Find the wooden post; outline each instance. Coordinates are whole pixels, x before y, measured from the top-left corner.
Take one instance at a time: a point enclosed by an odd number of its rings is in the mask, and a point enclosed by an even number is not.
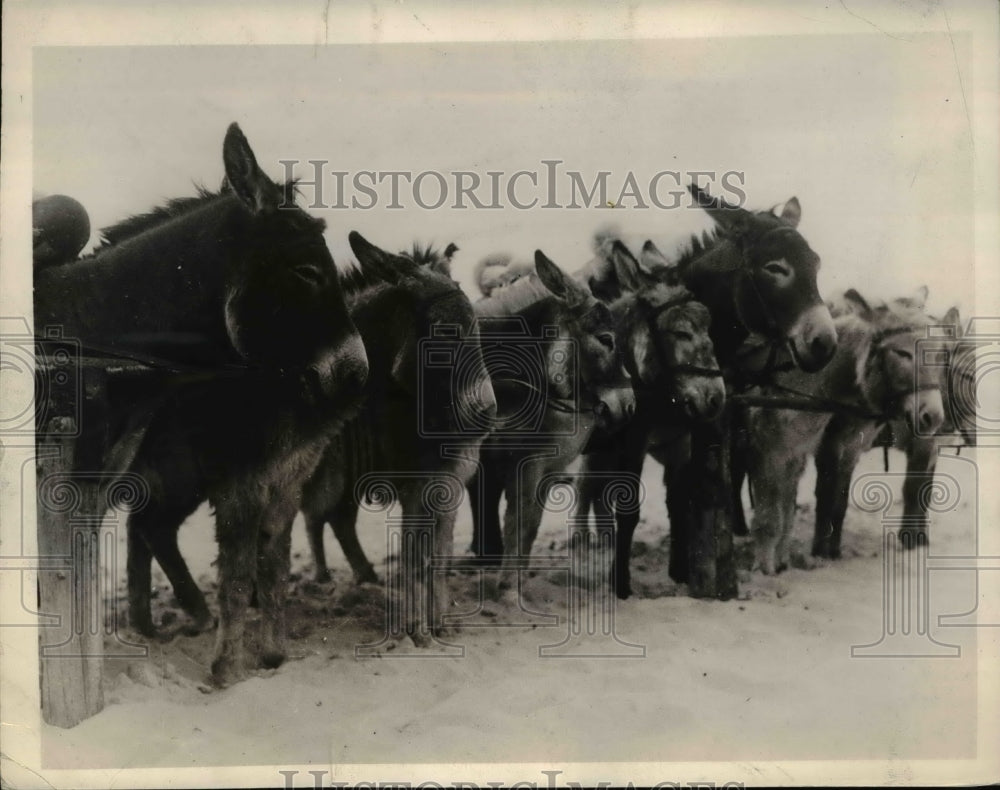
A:
[[[100,564],[100,525],[106,507],[99,474],[80,474],[82,470],[98,470],[105,447],[106,375],[102,368],[81,366],[82,386],[61,387],[54,376],[35,392],[44,395],[44,402],[38,403],[37,446],[37,518],[39,555],[50,562],[61,559],[65,564],[59,569],[39,571],[39,611],[44,615],[55,615],[56,622],[40,626],[40,666],[42,711],[45,722],[62,727],[71,727],[100,711],[104,705],[102,682],[104,622]],[[46,377],[52,371],[40,364],[37,375]]]
[[[732,527],[730,486],[731,466],[731,405],[727,404],[721,416],[713,422],[692,427],[692,445],[691,468],[702,477],[692,481],[694,488],[691,529],[688,541],[689,594],[693,597],[710,597],[726,600],[737,596],[738,589]]]

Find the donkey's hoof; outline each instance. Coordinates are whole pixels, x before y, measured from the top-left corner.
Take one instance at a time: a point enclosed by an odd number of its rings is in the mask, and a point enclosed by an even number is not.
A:
[[[317,570],[314,576],[314,582],[317,584],[325,584],[329,583],[332,579],[330,572],[325,569],[321,571]]]
[[[899,541],[902,547],[906,550],[911,550],[919,546],[926,546],[930,544],[926,530],[920,529],[902,529],[899,533]]]
[[[211,682],[217,688],[225,688],[246,679],[249,675],[244,661],[235,656],[223,655],[213,661],[211,667]]]
[[[195,637],[207,632],[214,630],[217,626],[217,620],[209,614],[203,617],[200,617],[185,625],[181,629],[181,633],[186,636],[191,637]]]
[[[379,578],[373,567],[369,565],[368,567],[360,572],[355,574],[355,580],[356,584],[364,584],[368,583],[373,584],[379,584]]]
[[[624,576],[620,578],[612,571],[609,581],[609,586],[618,599],[625,600],[629,598],[632,594],[632,590],[629,576]]]
[[[262,669],[275,669],[281,666],[287,658],[287,654],[283,651],[272,649],[261,652],[259,662]]]

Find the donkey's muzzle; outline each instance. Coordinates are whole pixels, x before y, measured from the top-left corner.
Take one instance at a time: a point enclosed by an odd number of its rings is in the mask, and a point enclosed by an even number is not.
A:
[[[368,358],[362,341],[359,335],[355,333],[345,342],[308,366],[306,378],[324,401],[348,404],[354,404],[360,399],[366,385],[369,371]]]
[[[919,436],[931,436],[937,433],[943,424],[945,416],[942,396],[939,389],[928,389],[906,396],[903,403],[904,412],[906,419],[914,433]]]
[[[788,337],[788,344],[796,365],[805,372],[815,372],[821,369],[832,359],[837,347],[837,332],[828,308],[823,304],[818,304],[805,311],[796,323]]]
[[[620,387],[605,389],[598,392],[598,402],[595,408],[595,412],[599,426],[605,430],[614,430],[623,426],[633,418],[636,408],[636,402],[634,392],[631,386]]]
[[[718,417],[722,412],[725,402],[725,391],[720,378],[718,382],[712,382],[707,386],[684,392],[681,398],[682,405],[687,416],[694,419],[711,421]]]

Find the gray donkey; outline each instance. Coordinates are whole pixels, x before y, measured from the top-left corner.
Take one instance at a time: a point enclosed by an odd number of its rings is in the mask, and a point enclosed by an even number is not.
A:
[[[397,281],[351,312],[369,352],[370,372],[361,414],[349,422],[328,448],[314,476],[304,487],[302,508],[319,582],[329,579],[323,544],[324,525],[329,522],[359,583],[378,579],[357,538],[356,525],[359,506],[365,497],[396,499],[403,513],[402,573],[406,580],[403,627],[417,645],[425,644],[432,633],[443,633],[442,611],[444,596],[425,589],[431,578],[431,558],[451,556],[455,514],[478,459],[479,444],[493,423],[497,405],[481,352],[472,306],[467,296],[446,273],[452,246],[443,257],[417,247],[402,256],[386,253],[352,232],[350,239],[352,249],[365,270],[387,268],[397,273]],[[426,544],[410,527],[423,523],[431,526],[431,546]]]
[[[469,485],[474,521],[473,552],[487,564],[499,563],[508,571],[529,555],[541,521],[549,490],[569,463],[577,458],[597,425],[611,426],[628,418],[634,410],[634,396],[626,374],[612,316],[607,306],[538,251],[533,272],[494,290],[479,284],[488,295],[475,304],[486,363],[497,395],[499,424],[482,445],[480,469]],[[502,529],[498,512],[501,495],[506,495],[507,507]],[[508,573],[503,575],[502,586],[512,581]]]
[[[809,455],[817,452],[832,420],[844,421],[856,439],[849,445],[841,443],[841,457],[856,456],[856,448],[871,444],[881,425],[891,419],[905,418],[919,433],[934,433],[944,420],[941,370],[927,370],[920,387],[915,389],[915,346],[931,319],[914,306],[898,303],[874,310],[853,290],[844,296],[855,305],[854,311],[834,319],[839,342],[833,360],[820,372],[808,375],[796,370],[776,374],[773,383],[762,389],[772,395],[801,397],[821,411],[750,407],[748,417],[748,468],[755,504],[751,531],[755,548],[755,566],[770,575],[789,565],[789,536],[793,526],[798,483]],[[840,472],[833,474],[834,459],[818,458],[817,523],[813,554],[829,555],[839,543],[839,530],[834,537],[831,521],[833,509],[846,510],[847,490]]]
[[[826,429],[816,455],[818,473],[816,491],[817,500],[816,531],[812,552],[817,556],[836,558],[840,557],[840,543],[851,477],[860,455],[875,446],[894,446],[906,454],[907,472],[903,485],[904,521],[899,533],[903,547],[910,548],[927,539],[927,502],[922,493],[933,478],[940,446],[957,443],[952,434],[959,434],[958,441],[975,445],[975,413],[963,407],[962,393],[963,377],[971,375],[964,361],[968,358],[969,344],[961,340],[961,322],[957,308],[952,307],[941,320],[928,316],[929,324],[951,329],[951,336],[939,333],[922,341],[922,355],[918,357],[918,385],[924,383],[929,371],[928,364],[943,365],[944,419],[938,431],[916,430],[910,415],[893,419],[875,431],[861,418],[848,415],[834,415]],[[921,287],[913,296],[892,300],[896,309],[923,311],[927,296],[927,287]],[[846,294],[842,303],[831,306],[831,313],[838,315],[863,310],[864,301],[853,291]],[[884,305],[875,309],[891,309]]]

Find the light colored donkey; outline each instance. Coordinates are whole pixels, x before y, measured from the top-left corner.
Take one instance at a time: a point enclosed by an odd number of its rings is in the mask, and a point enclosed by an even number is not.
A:
[[[859,448],[870,447],[883,424],[891,419],[905,419],[920,434],[933,434],[945,419],[942,395],[943,371],[937,368],[924,371],[917,388],[914,359],[917,340],[924,336],[931,319],[918,306],[903,299],[879,308],[871,308],[853,289],[844,295],[852,310],[834,319],[839,343],[833,360],[815,375],[796,370],[775,374],[773,385],[757,389],[758,393],[800,398],[817,410],[798,410],[756,407],[748,409],[748,469],[755,505],[752,526],[755,550],[755,567],[770,575],[789,566],[789,536],[793,528],[797,488],[808,457],[818,451],[828,428],[836,419],[838,457],[818,459],[818,522],[813,554],[831,555],[832,519],[825,515],[819,521],[819,511],[832,512],[833,506],[846,509],[846,492]],[[847,486],[841,481],[846,469]]]

